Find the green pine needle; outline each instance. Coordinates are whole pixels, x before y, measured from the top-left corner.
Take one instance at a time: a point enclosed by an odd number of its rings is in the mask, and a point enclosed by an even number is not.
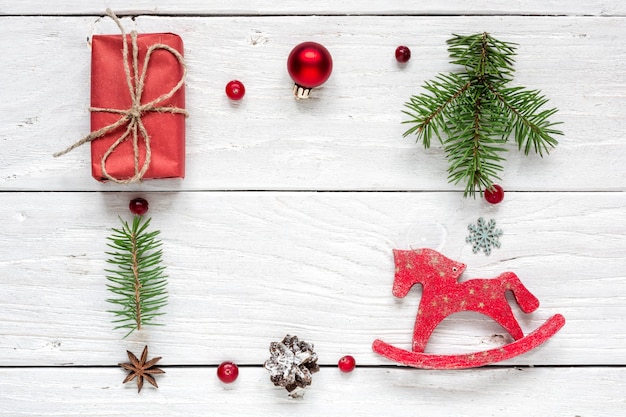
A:
[[[522,87],[506,87],[513,77],[513,67],[516,45],[498,40],[485,33],[467,36],[454,35],[447,41],[451,62],[465,67],[465,73],[440,74],[433,80],[425,83],[423,87],[427,92],[418,96],[412,96],[403,111],[410,118],[402,123],[413,125],[403,135],[417,135],[417,142],[422,141],[425,148],[429,148],[434,136],[442,144],[449,162],[448,179],[451,183],[466,182],[464,196],[473,196],[490,188],[503,170],[503,153],[507,151],[505,144],[510,136],[514,137],[519,149],[527,155],[532,150],[542,157],[558,144],[554,136],[564,134],[554,127],[559,123],[548,120],[557,112],[557,108],[543,109],[548,100],[537,90],[529,90]]]
[[[116,296],[106,300],[115,305],[115,309],[111,311],[116,317],[112,322],[116,325],[115,329],[127,329],[128,333],[124,337],[146,325],[157,325],[153,320],[164,313],[159,310],[167,304],[166,281],[167,277],[164,273],[165,267],[161,265],[162,258],[161,243],[157,238],[159,231],[147,232],[150,220],[140,216],[135,216],[131,225],[120,218],[122,225],[120,229],[112,228],[113,233],[108,239],[108,246],[114,250],[106,253],[111,257],[106,261],[116,269],[107,269],[108,290]]]

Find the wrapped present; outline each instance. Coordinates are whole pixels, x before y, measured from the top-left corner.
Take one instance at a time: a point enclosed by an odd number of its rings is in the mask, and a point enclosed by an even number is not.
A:
[[[116,16],[112,12],[107,11],[120,28],[122,35],[93,35],[92,42],[91,104],[91,133],[69,148],[55,155],[59,156],[87,142],[91,142],[92,176],[100,181],[112,181],[120,183],[130,183],[149,178],[183,178],[185,171],[185,104],[184,87],[186,68],[184,63],[182,38],[170,33],[138,34],[134,31],[127,35]]]

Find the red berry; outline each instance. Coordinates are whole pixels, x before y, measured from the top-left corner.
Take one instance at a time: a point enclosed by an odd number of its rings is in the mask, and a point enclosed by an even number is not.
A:
[[[229,384],[233,382],[237,379],[238,375],[238,366],[232,362],[228,361],[221,363],[217,369],[217,375],[220,380],[225,384]]]
[[[492,184],[492,187],[484,191],[484,197],[487,202],[493,204],[498,204],[503,200],[504,196],[504,190],[500,185],[496,184]]]
[[[356,361],[355,361],[354,357],[350,356],[351,355],[347,355],[343,357],[338,361],[338,367],[340,371],[347,373],[353,371],[356,365]]]
[[[244,97],[245,93],[245,88],[243,83],[237,80],[233,80],[228,82],[225,88],[226,94],[231,100],[240,100]]]
[[[401,63],[404,63],[408,62],[411,56],[411,52],[409,48],[406,46],[398,46],[395,51],[395,56],[397,61]]]
[[[136,198],[132,200],[131,200],[129,204],[129,208],[132,213],[136,215],[142,216],[143,215],[148,211],[149,206],[148,201],[142,198]]]

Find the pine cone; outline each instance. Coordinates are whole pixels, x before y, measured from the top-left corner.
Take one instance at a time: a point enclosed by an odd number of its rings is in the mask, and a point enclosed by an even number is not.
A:
[[[297,336],[286,335],[282,342],[272,342],[269,349],[272,356],[264,363],[264,367],[270,372],[270,380],[277,386],[283,387],[289,392],[291,397],[297,397],[303,395],[302,389],[311,384],[312,380],[312,374],[320,370],[317,361],[317,354],[313,351],[314,347],[312,343],[308,343],[304,341],[300,341]]]

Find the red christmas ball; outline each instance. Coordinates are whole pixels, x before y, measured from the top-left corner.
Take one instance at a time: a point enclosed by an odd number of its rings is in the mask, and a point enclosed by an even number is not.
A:
[[[149,206],[148,201],[142,198],[136,198],[132,200],[131,200],[129,204],[129,208],[132,213],[136,215],[142,216],[143,215],[148,211]]]
[[[293,48],[288,57],[287,63],[287,67],[289,74],[297,86],[307,90],[322,85],[330,76],[332,71],[333,65],[331,54],[323,45],[313,42],[304,42]],[[309,95],[307,91],[305,97]]]
[[[347,355],[343,357],[338,361],[338,366],[339,370],[345,373],[351,372],[355,369],[356,363],[355,358],[349,355]]]
[[[408,62],[411,56],[411,52],[409,48],[406,46],[398,46],[395,51],[395,55],[396,59],[399,63],[404,63]]]
[[[240,100],[244,97],[245,93],[245,87],[243,83],[237,80],[233,80],[228,82],[225,88],[226,95],[232,100]]]
[[[501,186],[497,184],[493,184],[491,188],[486,189],[484,192],[484,197],[487,202],[493,204],[498,204],[503,200],[504,196],[504,191]]]
[[[224,383],[229,384],[233,382],[237,379],[238,375],[238,366],[232,362],[228,361],[221,363],[217,369],[217,375],[220,380]]]

